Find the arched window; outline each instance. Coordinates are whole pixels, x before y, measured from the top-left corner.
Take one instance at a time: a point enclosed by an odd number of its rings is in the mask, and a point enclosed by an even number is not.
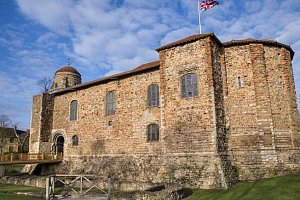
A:
[[[72,146],[78,146],[78,136],[76,135],[75,134],[72,138]]]
[[[158,106],[159,106],[159,88],[158,84],[151,84],[148,88],[147,94],[148,104],[149,107]]]
[[[181,79],[181,92],[182,98],[192,97],[194,96],[198,96],[198,86],[197,78],[195,74],[185,74]]]
[[[70,119],[71,121],[76,120],[77,120],[77,104],[78,104],[77,100],[73,100],[70,105]]]
[[[159,139],[159,126],[156,124],[150,124],[149,126],[148,124],[147,131],[147,141],[149,142],[154,141],[158,141]]]
[[[109,92],[108,94],[107,92],[106,99],[106,115],[111,115],[115,114],[115,93],[113,92]]]

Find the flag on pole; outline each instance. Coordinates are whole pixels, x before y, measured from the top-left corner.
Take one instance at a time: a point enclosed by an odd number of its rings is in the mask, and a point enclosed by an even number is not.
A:
[[[202,12],[207,10],[210,9],[216,5],[220,4],[219,3],[218,1],[214,0],[204,0],[206,1],[198,2],[198,8],[199,24],[199,31],[201,35],[202,33],[201,18],[201,14]]]
[[[205,0],[207,1],[203,1],[199,3],[199,5],[201,12],[205,11],[212,8],[213,7],[219,4],[219,2],[215,0]]]

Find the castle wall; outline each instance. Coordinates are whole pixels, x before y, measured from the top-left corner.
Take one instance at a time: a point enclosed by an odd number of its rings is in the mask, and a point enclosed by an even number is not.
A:
[[[208,38],[197,42],[172,49],[161,53],[161,69],[105,83],[68,93],[55,95],[54,101],[52,139],[58,133],[63,135],[65,139],[64,156],[64,161],[58,169],[59,172],[78,173],[101,173],[105,175],[110,174],[117,182],[132,181],[138,181],[152,183],[159,182],[178,183],[192,187],[215,188],[228,187],[230,182],[225,175],[230,169],[223,143],[224,139],[223,129],[216,126],[224,126],[223,103],[218,101],[222,98],[222,87],[213,87],[221,81],[219,54],[220,48]],[[187,73],[193,73],[197,74],[199,95],[192,98],[182,99],[180,82],[182,76]],[[160,107],[147,107],[147,87],[153,83],[160,84]],[[109,116],[105,115],[105,96],[109,91],[114,91],[116,95],[116,114]],[[160,125],[160,140],[156,142],[147,142],[147,126],[153,123]],[[72,100],[78,100],[78,119],[70,122],[70,104]],[[79,135],[79,146],[72,146],[71,140],[73,135]],[[217,144],[216,139],[221,139]],[[220,157],[218,153],[224,153]],[[213,54],[211,48],[215,49]]]
[[[291,64],[291,55],[288,49],[264,42],[242,43],[223,45],[212,35],[197,38],[191,37],[184,42],[171,44],[165,48],[158,49],[160,56],[160,69],[153,68],[125,76],[115,76],[110,79],[71,88],[65,91],[55,92],[34,97],[33,102],[31,130],[31,152],[52,151],[55,135],[62,135],[64,139],[64,162],[56,168],[58,173],[88,173],[106,176],[110,175],[122,189],[131,189],[121,184],[127,182],[147,185],[155,183],[177,183],[190,187],[213,188],[227,188],[234,182],[238,174],[240,180],[250,180],[298,171],[300,164],[300,129]],[[182,98],[181,81],[182,76],[193,73],[197,76],[198,94],[192,97]],[[150,84],[159,84],[160,103],[158,107],[147,107],[147,89]],[[105,112],[106,94],[111,91],[115,92],[116,102],[116,114],[107,116]],[[154,123],[159,125],[159,141],[147,141],[147,126]],[[77,120],[70,120],[70,103],[74,100],[78,100],[78,109]],[[72,138],[76,134],[80,140],[77,146],[72,145]],[[64,77],[58,77],[63,82]]]
[[[226,145],[224,145],[226,138],[224,131],[224,113],[222,93],[222,81],[220,59],[220,52],[223,47],[219,47],[215,41],[208,37],[195,42],[172,48],[160,51],[160,63],[162,102],[162,122],[165,150],[166,154],[183,153],[191,153],[198,154],[197,157],[205,156],[213,163],[217,166],[214,173],[220,176],[222,187],[230,186],[231,182],[225,174],[231,172],[230,164],[227,159]],[[189,73],[196,74],[198,83],[198,96],[183,98],[181,96],[181,77]],[[199,172],[195,173],[195,177],[205,172],[200,170]],[[205,165],[205,163],[198,163],[198,165]],[[224,155],[220,157],[219,153]]]
[[[31,115],[30,139],[30,145],[29,152],[32,153],[45,152],[49,152],[48,145],[50,138],[52,127],[52,123],[53,115],[52,117],[53,109],[53,97],[51,94],[43,93],[44,94],[34,96],[33,99]]]
[[[227,79],[228,93],[225,97],[225,102],[229,132],[229,150],[233,165],[238,166],[240,179],[245,180],[271,176],[275,173],[284,173],[283,168],[287,171],[292,171],[299,168],[299,153],[295,153],[293,143],[291,142],[296,128],[292,128],[291,124],[297,124],[293,118],[291,117],[295,115],[295,101],[291,100],[290,93],[295,90],[290,88],[293,78],[290,73],[291,69],[291,63],[281,57],[284,55],[291,57],[286,49],[272,46],[265,46],[261,44],[251,44],[229,47],[225,47],[225,60]],[[238,82],[238,77],[241,77],[241,86]],[[287,159],[290,155],[293,159]]]
[[[210,40],[208,39],[204,39],[198,41],[174,48],[168,49],[160,52],[160,57],[161,67],[160,65],[161,77],[162,107],[163,110],[162,117],[163,137],[165,144],[166,153],[187,152],[197,152],[216,153],[216,139],[215,118],[213,109],[214,101],[213,91],[214,93],[211,61]],[[181,77],[189,73],[195,73],[198,81],[198,96],[185,98],[181,98]]]
[[[155,142],[147,142],[147,126],[152,123],[160,124],[160,111],[159,107],[155,107],[151,108],[147,107],[147,89],[150,84],[155,83],[159,83],[159,71],[152,71],[152,72],[141,74],[124,79],[118,80],[65,94],[56,96],[54,102],[54,117],[52,135],[52,139],[56,133],[63,133],[65,140],[65,148],[64,152],[65,156],[74,155],[94,155],[111,154],[150,153],[157,154],[161,153],[161,141]],[[105,102],[106,94],[111,91],[114,91],[116,95],[116,111],[114,115],[107,116],[105,112]],[[78,119],[75,121],[70,121],[70,104],[72,100],[78,100]],[[78,135],[79,139],[79,146],[72,146],[71,140],[73,135]]]

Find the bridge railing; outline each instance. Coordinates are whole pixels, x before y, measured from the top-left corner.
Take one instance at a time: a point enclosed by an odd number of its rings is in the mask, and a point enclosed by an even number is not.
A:
[[[1,153],[0,156],[0,163],[7,163],[11,162],[11,163],[15,162],[19,162],[36,161],[45,161],[43,160],[52,161],[61,161],[63,158],[63,153]]]
[[[99,199],[103,199],[110,200],[111,198],[111,188],[112,184],[111,182],[111,178],[105,179],[96,175],[53,175],[46,178],[46,200],[51,200],[55,199],[63,193],[65,194],[63,196],[75,195],[76,197],[85,196],[90,192],[92,196],[96,195]],[[99,185],[104,185],[102,184],[106,182],[106,189],[104,189]],[[68,193],[74,193],[72,195]]]

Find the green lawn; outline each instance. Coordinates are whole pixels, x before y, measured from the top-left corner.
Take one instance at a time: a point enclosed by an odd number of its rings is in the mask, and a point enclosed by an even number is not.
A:
[[[225,190],[206,190],[198,189],[193,191],[193,194],[186,200],[300,200],[300,173],[295,175],[288,175],[288,176],[272,178],[268,179],[264,179],[250,183],[239,183],[232,188]]]
[[[194,190],[192,195],[185,200],[300,200],[300,173],[295,175],[288,175],[288,176],[265,179],[250,183],[239,183],[232,188],[225,190],[206,190],[200,189]],[[0,185],[0,200],[37,200],[42,198],[32,197],[14,194],[16,191],[21,192],[29,192],[44,193],[44,188],[39,188],[22,186],[14,185]]]
[[[29,192],[44,193],[44,188],[29,187],[25,186],[13,185],[1,185],[0,183],[0,199],[3,200],[39,200],[43,198],[32,197],[23,195],[17,195],[14,193],[19,192]]]

